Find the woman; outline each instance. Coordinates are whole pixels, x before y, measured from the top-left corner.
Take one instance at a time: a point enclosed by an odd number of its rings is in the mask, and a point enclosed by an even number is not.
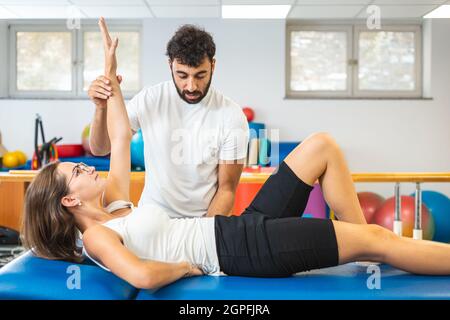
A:
[[[333,139],[325,133],[314,134],[303,141],[285,160],[265,184],[252,203],[241,216],[186,219],[169,219],[163,209],[155,206],[133,207],[129,200],[129,180],[131,131],[120,87],[116,77],[117,64],[115,54],[119,40],[111,40],[104,21],[100,20],[105,52],[105,74],[110,80],[113,94],[108,100],[107,126],[111,144],[111,165],[107,179],[101,179],[94,169],[82,164],[66,163],[52,163],[42,169],[27,190],[23,234],[25,244],[41,257],[74,261],[82,261],[81,249],[77,245],[78,231],[82,233],[83,249],[90,258],[138,288],[156,289],[186,276],[216,273],[220,271],[230,275],[269,277],[288,276],[298,272],[362,260],[383,262],[413,273],[440,275],[450,274],[450,245],[398,237],[389,230],[365,222],[343,154]],[[298,213],[303,211],[313,184],[318,178],[326,200],[336,213],[339,221],[299,218]]]

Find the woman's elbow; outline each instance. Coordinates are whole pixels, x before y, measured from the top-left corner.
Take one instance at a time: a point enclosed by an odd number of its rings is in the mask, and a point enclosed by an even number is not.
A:
[[[156,287],[154,283],[151,279],[146,279],[148,280],[141,280],[137,282],[133,283],[131,283],[135,288],[139,289],[152,290],[156,290]]]
[[[157,284],[155,281],[155,276],[149,272],[142,272],[139,276],[134,279],[131,283],[133,286],[139,289],[156,290],[157,288]]]

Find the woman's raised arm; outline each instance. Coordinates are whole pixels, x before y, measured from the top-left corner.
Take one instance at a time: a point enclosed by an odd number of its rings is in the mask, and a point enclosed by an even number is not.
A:
[[[116,200],[129,200],[130,170],[131,166],[130,151],[131,131],[128,117],[119,83],[116,76],[117,68],[116,50],[118,45],[118,39],[111,40],[104,18],[100,18],[99,23],[104,46],[105,66],[105,76],[111,81],[110,84],[112,88],[112,94],[107,101],[107,128],[111,146],[111,152],[110,169],[107,181],[107,185],[104,197],[104,206]]]

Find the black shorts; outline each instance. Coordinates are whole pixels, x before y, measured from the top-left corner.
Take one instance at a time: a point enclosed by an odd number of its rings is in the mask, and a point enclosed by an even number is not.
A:
[[[332,222],[327,219],[301,218],[309,197],[312,187],[299,179],[286,163],[282,161],[277,173],[270,176],[250,205],[241,215],[228,217],[220,216],[215,216],[215,228],[216,244],[220,267],[223,272],[229,275],[264,277],[280,277],[289,276],[295,273],[315,269],[336,266],[338,262],[338,250],[335,232]]]

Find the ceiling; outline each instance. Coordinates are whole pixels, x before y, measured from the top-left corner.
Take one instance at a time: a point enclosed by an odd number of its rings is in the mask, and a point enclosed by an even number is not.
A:
[[[450,4],[450,0],[0,0],[0,19],[69,18],[97,18],[101,16],[109,18],[221,18],[221,5],[265,5],[286,4],[293,5],[286,19],[342,19],[366,18],[368,14],[366,10],[369,5],[377,5],[381,9],[381,18],[419,18],[443,4]]]

